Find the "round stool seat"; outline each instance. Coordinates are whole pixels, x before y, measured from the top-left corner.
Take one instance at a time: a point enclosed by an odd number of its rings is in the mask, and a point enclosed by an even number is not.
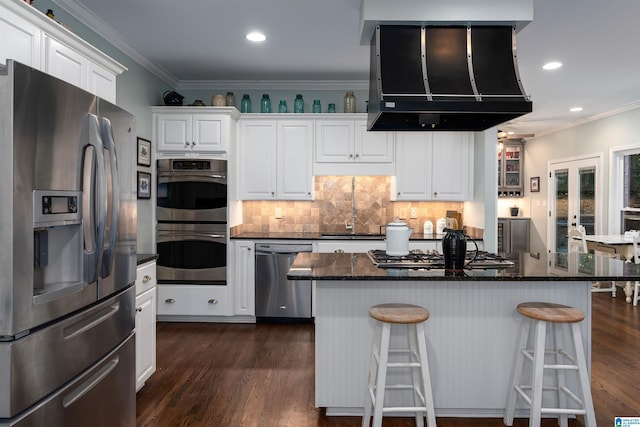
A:
[[[555,323],[574,323],[582,321],[585,317],[583,312],[581,310],[568,306],[559,304],[543,302],[525,302],[517,305],[517,311],[522,315],[531,319]]]
[[[426,321],[429,317],[429,311],[422,307],[409,304],[389,303],[372,306],[369,310],[370,317],[382,322],[398,324],[414,324]]]

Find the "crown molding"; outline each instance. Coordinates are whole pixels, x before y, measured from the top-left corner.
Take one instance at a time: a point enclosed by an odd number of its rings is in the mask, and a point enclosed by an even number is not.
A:
[[[369,90],[369,82],[365,80],[338,80],[334,81],[324,80],[292,80],[288,81],[280,80],[183,80],[178,83],[177,89],[186,90],[199,90],[206,89],[221,90],[236,89],[249,90],[253,89],[258,90],[318,90],[322,91],[327,90]]]
[[[134,47],[115,30],[85,6],[76,0],[51,0],[56,4],[62,8],[108,42],[155,75],[169,85],[174,87],[178,84],[178,80],[170,73],[165,69],[154,62],[150,60]]]

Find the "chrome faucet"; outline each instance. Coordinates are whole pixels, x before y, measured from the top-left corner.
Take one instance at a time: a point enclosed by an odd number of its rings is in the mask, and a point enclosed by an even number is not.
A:
[[[345,225],[346,229],[351,231],[351,234],[355,234],[355,222],[357,215],[356,216],[355,194],[355,176],[352,176],[351,189],[351,223],[349,224],[345,220]]]

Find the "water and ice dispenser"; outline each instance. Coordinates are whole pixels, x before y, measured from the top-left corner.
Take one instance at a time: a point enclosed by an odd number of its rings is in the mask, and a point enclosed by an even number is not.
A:
[[[34,303],[45,302],[76,291],[84,287],[83,266],[83,252],[82,195],[81,191],[35,190],[33,194],[34,262]]]

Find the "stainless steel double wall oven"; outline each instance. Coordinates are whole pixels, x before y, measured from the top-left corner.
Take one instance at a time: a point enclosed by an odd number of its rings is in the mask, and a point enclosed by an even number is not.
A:
[[[227,246],[227,161],[219,159],[159,159],[157,165],[157,251],[159,256],[157,264],[157,277],[159,283],[184,284],[226,284]]]

